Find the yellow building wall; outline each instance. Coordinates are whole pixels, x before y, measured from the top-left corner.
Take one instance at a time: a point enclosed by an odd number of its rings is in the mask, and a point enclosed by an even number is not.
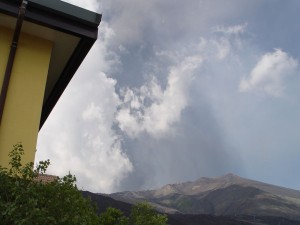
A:
[[[7,167],[9,160],[8,155],[11,150],[13,145],[19,142],[22,142],[25,152],[22,163],[33,162],[35,157],[37,137],[38,133],[44,94],[50,60],[52,47],[52,43],[50,41],[22,33],[20,37],[13,67],[6,100],[4,108],[3,115],[0,127],[0,165]],[[12,39],[13,31],[6,28],[0,27],[0,88],[2,86],[5,70]]]

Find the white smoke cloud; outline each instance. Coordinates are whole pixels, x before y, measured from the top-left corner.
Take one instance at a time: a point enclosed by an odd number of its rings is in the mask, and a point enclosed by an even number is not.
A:
[[[52,113],[41,131],[38,145],[37,160],[50,158],[52,165],[49,172],[58,175],[66,174],[69,170],[78,177],[78,187],[97,192],[109,192],[124,190],[124,182],[132,183],[133,188],[139,187],[146,181],[153,186],[169,181],[190,179],[209,171],[225,171],[226,159],[229,165],[235,165],[234,156],[245,153],[250,145],[249,153],[253,151],[252,131],[262,136],[263,132],[255,132],[262,129],[249,128],[249,136],[243,133],[242,118],[246,118],[245,113],[247,107],[240,102],[247,102],[247,106],[258,109],[245,100],[245,96],[236,94],[236,85],[240,80],[240,75],[248,71],[247,65],[253,65],[253,56],[262,52],[255,44],[259,39],[248,41],[247,36],[253,27],[253,17],[242,17],[247,12],[257,12],[257,1],[231,1],[220,6],[220,2],[191,0],[188,4],[178,1],[102,0],[68,0],[68,2],[93,11],[103,10],[103,20],[99,28],[99,39],[95,44]],[[253,72],[243,80],[247,85],[243,91],[263,89],[274,81],[270,78],[263,78],[264,82],[256,80]],[[171,135],[177,125],[185,124],[187,133],[182,132],[182,141]],[[247,27],[246,23],[227,27],[215,25],[248,20],[251,26]],[[250,166],[257,161],[257,157],[244,157]],[[281,71],[279,86],[284,88],[285,77]],[[258,117],[256,111],[247,115],[254,120]],[[143,83],[143,78],[149,78],[148,74],[154,74],[152,78]],[[146,68],[144,64],[158,66],[155,70],[150,65]],[[288,54],[285,59],[288,63],[291,58]],[[153,155],[153,149],[161,149]],[[118,133],[117,125],[123,132]],[[192,107],[184,111],[190,103]],[[230,147],[223,143],[224,138]],[[159,176],[155,182],[150,181]],[[272,72],[279,69],[268,69]],[[230,150],[236,147],[238,151]],[[201,40],[199,45],[197,38]]]
[[[107,23],[102,22],[99,34],[99,39],[95,44],[65,91],[39,134],[36,158],[36,162],[40,160],[50,159],[51,163],[48,173],[60,176],[67,174],[69,171],[77,176],[77,184],[79,188],[87,189],[91,191],[100,192],[110,192],[116,190],[120,181],[132,170],[132,165],[122,148],[121,139],[112,128],[114,124],[114,116],[118,107],[120,100],[115,90],[116,80],[110,78],[104,71],[109,72],[119,65],[119,60],[116,54],[109,50],[110,42],[114,35],[114,31],[109,27]]]
[[[216,58],[222,60],[226,58],[232,51],[234,48],[241,49],[243,44],[243,42],[241,36],[245,34],[247,26],[247,23],[243,23],[245,24],[241,24],[230,26],[218,26],[212,29],[213,31],[217,36],[214,40],[211,41],[213,45],[216,49]]]
[[[78,180],[77,185],[81,188],[97,192],[109,192],[116,189],[119,183],[132,169],[132,164],[128,158],[122,150],[121,139],[112,128],[114,121],[114,115],[120,102],[118,97],[115,92],[115,87],[116,81],[102,73],[92,78],[94,83],[87,86],[91,91],[84,87],[86,94],[82,93],[81,97],[78,89],[75,95],[72,93],[65,95],[63,100],[65,109],[63,110],[58,106],[54,117],[50,117],[47,123],[47,127],[40,132],[42,136],[39,140],[39,150],[36,157],[39,160],[49,158],[52,164],[49,170],[49,174],[64,175],[69,171],[77,176]]]
[[[166,88],[164,91],[154,77],[148,84],[144,85],[139,89],[128,89],[123,92],[124,99],[124,103],[121,108],[116,117],[118,124],[122,131],[126,132],[129,136],[134,137],[138,135],[142,132],[146,132],[155,137],[160,137],[171,129],[173,124],[180,121],[181,112],[188,105],[188,92],[189,86],[193,78],[193,73],[196,68],[199,67],[202,62],[202,57],[187,57],[182,63],[171,68],[168,77],[168,83]]]
[[[245,24],[241,24],[230,26],[224,27],[226,26],[218,26],[214,28],[213,29],[214,32],[218,32],[221,33],[228,35],[239,35],[245,33],[247,27],[247,23],[243,23]]]
[[[174,55],[174,51],[158,52],[157,56],[169,58],[173,63],[167,75],[167,83],[164,88],[154,76],[139,88],[122,88],[120,96],[116,93],[117,80],[109,78],[108,74],[113,72],[121,63],[118,54],[112,50],[116,34],[109,24],[103,20],[99,34],[99,39],[94,46],[72,81],[69,89],[67,89],[47,121],[40,135],[36,160],[50,158],[52,165],[49,172],[58,175],[63,175],[70,171],[78,177],[78,187],[97,192],[111,192],[118,189],[119,183],[133,171],[134,167],[122,148],[122,139],[112,127],[116,125],[131,138],[136,138],[144,132],[157,139],[174,132],[174,125],[180,121],[182,113],[189,103],[189,89],[194,77],[195,72],[203,63],[202,53],[209,53],[209,49],[214,49],[217,53],[219,48],[214,48],[216,41],[202,38],[199,44],[179,50]],[[226,39],[229,46],[232,39]],[[123,51],[125,47],[119,46]]]
[[[256,65],[252,70],[248,78],[245,78],[240,81],[239,88],[239,92],[244,92],[251,91],[256,89],[261,90],[268,94],[272,96],[282,96],[284,91],[284,80],[286,76],[293,74],[298,65],[297,60],[290,56],[285,52],[280,49],[275,49],[274,52],[265,53],[261,58]]]
[[[119,99],[115,92],[114,88],[116,81],[101,74],[101,85],[97,84],[97,85],[104,93],[98,96],[102,98],[101,102],[91,102],[82,114],[83,122],[85,124],[83,137],[84,145],[84,149],[82,149],[82,156],[87,155],[83,153],[86,153],[90,155],[85,158],[85,166],[79,168],[77,173],[89,179],[89,190],[99,191],[99,186],[103,190],[108,191],[118,186],[119,182],[132,170],[132,165],[128,158],[122,150],[121,139],[112,128],[114,121],[114,115],[116,112],[117,106],[119,103]]]

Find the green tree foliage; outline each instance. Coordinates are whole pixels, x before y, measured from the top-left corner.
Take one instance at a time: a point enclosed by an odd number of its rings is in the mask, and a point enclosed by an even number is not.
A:
[[[117,209],[109,207],[106,211],[100,214],[100,225],[127,225],[129,224],[129,220],[128,218],[124,216],[123,212]]]
[[[60,224],[58,225],[83,224],[81,225],[98,224],[99,220],[95,209],[89,200],[83,197],[75,185],[76,178],[70,174],[62,178],[59,178],[52,182],[48,183],[41,182],[37,179],[39,174],[44,174],[50,163],[49,160],[40,162],[36,169],[33,171],[33,163],[29,163],[23,166],[21,162],[21,157],[25,153],[21,144],[15,144],[10,154],[10,169],[6,168],[0,167],[0,223],[4,225],[40,225],[49,224],[53,225]]]
[[[152,206],[145,202],[142,202],[132,207],[132,209],[129,218],[125,217],[123,213],[119,210],[114,208],[108,208],[105,212],[100,215],[100,224],[103,225],[167,225],[167,217],[166,215],[162,215],[157,213]]]
[[[133,207],[130,216],[130,224],[139,225],[166,225],[167,223],[167,217],[166,215],[162,215],[157,213],[152,206],[145,202],[143,202],[138,204]]]
[[[43,182],[37,178],[41,174],[45,174],[50,162],[49,160],[40,162],[34,170],[32,162],[22,166],[21,157],[25,153],[21,144],[15,144],[9,155],[10,159],[10,168],[4,168],[0,166],[0,224],[3,225],[58,225],[167,225],[167,217],[156,213],[152,206],[146,203],[140,203],[133,207],[129,219],[119,209],[109,208],[98,216],[96,212],[96,208],[92,205],[90,200],[83,197],[81,193],[77,188],[75,184],[76,178],[70,174],[48,183]]]

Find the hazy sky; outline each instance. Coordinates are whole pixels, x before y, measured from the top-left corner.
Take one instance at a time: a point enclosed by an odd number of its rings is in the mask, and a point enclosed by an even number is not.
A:
[[[300,70],[299,66],[300,52],[299,0],[163,0],[67,0],[72,4],[101,13],[103,17],[99,29],[99,38],[70,83],[39,134],[36,161],[50,159],[52,164],[48,173],[63,175],[69,171],[77,176],[79,188],[96,192],[109,192],[157,188],[165,184],[194,180],[203,176],[211,177],[220,176],[230,172],[245,177],[300,190]]]

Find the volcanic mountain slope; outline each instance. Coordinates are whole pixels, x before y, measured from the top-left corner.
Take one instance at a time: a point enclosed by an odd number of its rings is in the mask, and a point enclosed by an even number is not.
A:
[[[252,225],[251,220],[242,218],[235,218],[227,216],[223,216],[201,215],[195,215],[173,214],[167,214],[168,220],[168,224],[173,225],[197,225],[201,224],[210,225],[222,225],[226,224],[231,225]],[[95,205],[96,203],[97,209],[99,214],[103,213],[108,207],[116,208],[120,210],[128,217],[133,206],[134,205],[116,200],[102,194],[97,194],[86,191],[82,191],[82,195],[89,198]],[[290,225],[299,225],[293,221],[288,221]],[[278,221],[283,221],[281,219]]]
[[[147,201],[154,205],[160,211],[166,213],[200,214],[221,215],[228,215],[235,216],[239,215],[260,216],[277,216],[291,219],[300,220],[300,191],[290,189],[243,178],[232,174],[228,174],[224,176],[216,178],[201,178],[193,182],[188,182],[177,184],[170,184],[156,190],[132,192],[126,192],[114,193],[109,196],[115,199],[131,203],[143,201]]]
[[[273,225],[277,224],[284,225],[299,225],[300,221],[291,220],[286,218],[280,217],[244,216],[217,216],[202,214],[167,214],[168,220],[168,224],[173,225],[197,225],[201,224],[210,225],[263,225]],[[87,197],[91,199],[93,203],[97,205],[98,213],[102,213],[109,207],[113,207],[123,211],[126,216],[129,216],[131,209],[134,206],[132,205],[121,201],[115,200],[105,195],[101,194],[97,194],[85,191],[82,191],[83,196]]]

